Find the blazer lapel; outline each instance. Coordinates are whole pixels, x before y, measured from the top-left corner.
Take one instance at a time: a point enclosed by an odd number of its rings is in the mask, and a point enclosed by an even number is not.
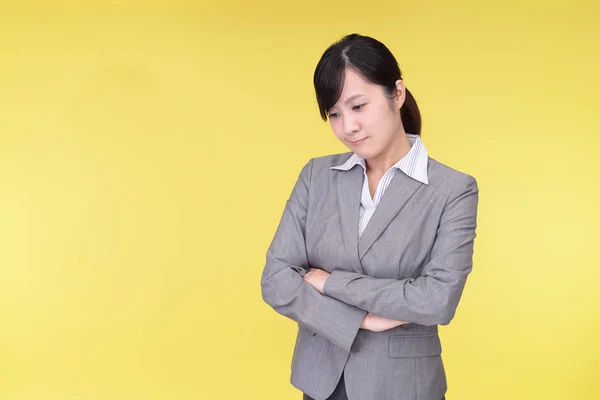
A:
[[[359,260],[361,260],[374,243],[380,236],[413,195],[422,183],[409,177],[403,172],[398,170],[395,174],[376,209],[371,219],[365,228],[358,244]]]
[[[337,172],[337,193],[344,247],[346,253],[352,261],[352,267],[354,271],[362,274],[363,270],[358,255],[358,237],[359,221],[360,201],[364,177],[364,169],[357,164],[350,170]]]

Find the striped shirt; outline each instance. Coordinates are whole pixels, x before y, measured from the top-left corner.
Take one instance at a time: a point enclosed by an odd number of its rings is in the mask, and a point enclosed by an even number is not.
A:
[[[343,171],[348,171],[358,164],[362,167],[365,179],[363,183],[359,218],[359,230],[358,235],[361,236],[370,219],[373,215],[385,192],[396,172],[399,170],[414,179],[428,185],[427,169],[428,159],[428,153],[423,143],[418,135],[407,134],[411,147],[408,153],[387,171],[378,184],[373,199],[370,194],[365,160],[354,154],[344,163],[330,168]]]

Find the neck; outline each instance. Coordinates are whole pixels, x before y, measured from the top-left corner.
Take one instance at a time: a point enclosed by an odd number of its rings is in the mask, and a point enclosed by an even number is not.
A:
[[[396,135],[396,139],[392,143],[384,152],[372,158],[365,160],[367,168],[367,172],[382,175],[386,173],[389,169],[401,159],[410,151],[411,147],[410,141],[408,139],[404,130],[403,130]]]

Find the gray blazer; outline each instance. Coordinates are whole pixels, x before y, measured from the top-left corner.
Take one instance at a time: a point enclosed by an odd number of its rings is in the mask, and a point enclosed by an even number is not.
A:
[[[316,400],[324,400],[333,392],[343,372],[349,400],[440,400],[448,390],[437,325],[447,325],[454,316],[472,265],[478,202],[478,186],[474,178],[429,158],[428,165],[429,185],[424,185],[398,170],[359,240],[358,233],[360,197],[364,176],[363,170],[359,165],[348,171],[330,170],[350,158],[350,152],[311,159],[302,169],[290,196],[267,254],[261,281],[262,298],[277,312],[297,322],[298,331],[291,363],[291,384]],[[410,323],[382,332],[359,329],[367,312]],[[324,286],[324,296],[302,278],[309,267],[324,269],[331,273]]]

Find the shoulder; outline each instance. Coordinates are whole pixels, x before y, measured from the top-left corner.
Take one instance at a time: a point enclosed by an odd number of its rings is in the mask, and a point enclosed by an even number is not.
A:
[[[446,192],[450,200],[466,193],[479,193],[478,184],[476,178],[472,175],[449,166],[430,157],[428,161],[428,177],[430,184],[433,184]]]
[[[436,181],[445,182],[450,185],[472,182],[476,182],[476,178],[473,176],[463,171],[458,170],[440,162],[435,159],[430,157],[428,161],[428,174],[429,180],[434,182]]]

